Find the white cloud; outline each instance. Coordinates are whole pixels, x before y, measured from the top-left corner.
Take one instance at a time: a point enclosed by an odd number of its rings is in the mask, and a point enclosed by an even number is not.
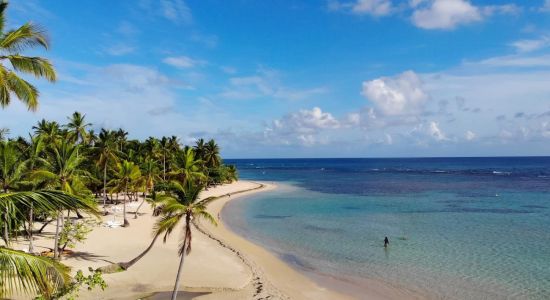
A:
[[[184,21],[185,22],[190,22],[192,19],[191,12],[189,8],[183,0],[160,0],[160,8],[161,6],[163,16],[168,19],[174,22]]]
[[[392,4],[390,0],[358,0],[352,7],[352,12],[359,14],[368,14],[378,16],[382,16],[390,14],[392,8]]]
[[[351,2],[340,2],[335,0],[328,3],[329,10],[338,11],[347,11],[354,14],[361,15],[384,16],[391,14],[393,9],[392,0],[355,0]]]
[[[315,107],[310,110],[301,110],[298,112],[288,114],[279,119],[274,120],[270,125],[265,128],[264,133],[265,142],[276,144],[282,144],[286,145],[299,144],[307,146],[311,146],[320,142],[325,143],[326,139],[318,139],[318,134],[323,130],[340,128],[340,122],[329,113],[323,112],[319,107]]]
[[[219,96],[230,99],[238,99],[242,100],[247,99],[252,99],[262,97],[270,97],[278,99],[290,100],[294,101],[308,99],[312,97],[326,92],[326,88],[322,87],[316,87],[304,89],[299,89],[287,87],[281,82],[279,73],[271,69],[261,68],[255,75],[238,77],[233,77],[229,79],[229,84]]]
[[[544,12],[550,12],[550,0],[545,0],[545,1],[543,5],[540,10]]]
[[[470,141],[476,138],[476,134],[473,132],[469,130],[464,134],[465,139],[469,141]]]
[[[466,65],[478,66],[501,67],[515,67],[520,68],[543,67],[550,67],[550,55],[527,56],[523,55],[509,55],[507,56],[502,56],[489,58],[478,62],[466,63]]]
[[[362,95],[372,101],[384,114],[391,115],[398,115],[416,113],[420,110],[422,106],[429,97],[424,91],[421,79],[412,71],[407,71],[394,77],[384,77],[369,81],[363,82]]]
[[[548,36],[544,36],[537,39],[525,39],[516,41],[510,44],[512,46],[519,52],[530,52],[538,50],[545,48],[550,47],[550,37]]]
[[[418,27],[425,29],[452,29],[458,26],[458,25],[481,21],[482,19],[482,14],[479,9],[466,0],[433,0],[428,6],[416,9],[413,13],[412,18],[413,23]],[[420,3],[416,3],[416,7]]]
[[[110,55],[115,56],[120,56],[128,54],[135,52],[136,48],[132,46],[123,43],[119,43],[114,45],[113,45],[105,49],[104,48],[104,52]]]
[[[191,23],[193,18],[190,8],[187,5],[184,0],[140,0],[138,4],[141,9],[145,11],[161,17],[165,18],[170,21],[177,24],[182,23]]]
[[[166,64],[173,66],[177,68],[190,68],[206,64],[206,61],[202,60],[198,60],[191,58],[187,56],[178,56],[174,57],[167,57],[162,60]]]
[[[438,141],[447,140],[447,138],[446,136],[441,130],[438,123],[434,121],[430,121],[428,126],[427,131],[429,134],[431,136],[436,140]]]

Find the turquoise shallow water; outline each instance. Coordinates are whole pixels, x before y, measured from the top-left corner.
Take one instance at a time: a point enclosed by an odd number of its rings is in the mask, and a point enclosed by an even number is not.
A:
[[[531,178],[513,178],[512,172],[519,173],[517,165],[513,171],[503,168],[475,177],[453,174],[446,177],[439,172],[416,174],[361,174],[342,169],[331,175],[322,174],[331,167],[317,167],[324,162],[315,162],[315,168],[309,169],[312,174],[301,173],[306,167],[291,169],[261,168],[242,173],[250,179],[263,179],[279,181],[280,189],[231,202],[223,211],[223,217],[231,228],[265,246],[302,271],[312,274],[324,274],[353,281],[357,287],[355,295],[360,299],[361,279],[375,279],[435,298],[462,299],[550,299],[550,199],[543,161],[541,170],[529,169],[535,175]],[[362,180],[392,183],[383,188],[362,187],[353,192],[342,193],[346,184],[357,187]],[[385,235],[390,239],[390,247],[385,251],[382,241]],[[330,184],[316,177],[334,176]]]

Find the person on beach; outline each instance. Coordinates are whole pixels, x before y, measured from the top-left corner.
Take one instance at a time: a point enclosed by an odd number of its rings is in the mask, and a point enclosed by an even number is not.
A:
[[[387,235],[384,240],[384,248],[388,248],[387,247],[389,244],[389,238],[388,240]]]

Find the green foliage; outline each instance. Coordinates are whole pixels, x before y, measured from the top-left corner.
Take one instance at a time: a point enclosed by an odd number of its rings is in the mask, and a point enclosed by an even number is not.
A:
[[[50,258],[32,255],[24,252],[3,247],[0,247],[0,298],[5,298],[15,293],[30,295],[42,294],[43,299],[53,299],[53,295],[65,288],[70,279],[69,272],[69,268],[58,262]]]
[[[39,57],[32,57],[21,55],[24,50],[40,47],[47,49],[49,48],[49,42],[43,29],[36,25],[29,22],[16,29],[5,31],[4,28],[6,18],[5,14],[8,5],[5,1],[0,4],[0,50],[2,54],[0,58],[0,106],[4,107],[10,104],[12,95],[14,95],[25,104],[29,110],[36,110],[38,106],[38,102],[39,92],[32,84],[18,76],[16,72],[33,75],[38,78],[43,78],[52,82],[56,80],[56,73],[51,63],[47,59]]]
[[[72,222],[67,221],[64,224],[59,237],[59,244],[62,245],[61,248],[62,252],[66,247],[70,248],[74,248],[77,243],[81,243],[86,239],[88,234],[93,230],[93,224],[89,221],[80,221]]]
[[[77,272],[72,281],[50,297],[49,298],[43,295],[40,295],[34,299],[37,300],[58,299],[71,300],[78,299],[79,295],[79,291],[84,287],[89,291],[99,287],[102,291],[106,289],[107,285],[102,276],[102,272],[91,268],[89,268],[90,274],[85,276],[81,270],[77,271]]]

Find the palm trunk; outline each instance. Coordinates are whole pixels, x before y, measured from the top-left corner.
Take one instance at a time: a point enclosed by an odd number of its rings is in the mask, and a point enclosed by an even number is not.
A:
[[[128,191],[127,187],[123,196],[123,214],[124,222],[123,227],[126,227],[130,225],[129,222],[126,217],[126,198]]]
[[[9,248],[9,210],[7,206],[6,206],[4,214],[4,227],[3,238],[7,248],[8,246]]]
[[[184,259],[186,255],[185,252],[186,245],[186,241],[185,239],[183,246],[183,252],[182,252],[180,261],[177,274],[173,292],[172,295],[171,300],[176,300],[178,292],[180,280],[184,262]]]
[[[120,267],[126,270],[132,266],[136,263],[150,251],[154,245],[160,234],[157,234],[152,241],[148,247],[141,253],[136,257],[133,259],[127,262],[119,263]]]
[[[144,203],[145,201],[145,197],[147,196],[144,196],[144,198],[140,204],[137,208],[135,212],[134,220],[135,218],[136,220],[138,216],[138,212],[141,207]],[[136,199],[138,199],[137,197],[136,195]]]
[[[28,233],[29,241],[29,250],[28,248],[29,253],[33,253],[34,252],[33,245],[33,204],[31,201],[29,216],[29,229]]]
[[[54,241],[54,259],[57,259],[59,252],[58,246],[59,242],[59,235],[60,221],[61,215],[58,211],[56,225],[56,229]]]
[[[103,175],[103,206],[105,211],[105,209],[107,196],[106,191],[106,183],[107,167],[107,163],[105,163]]]
[[[191,236],[190,221],[191,223],[191,214],[187,212],[186,217],[186,226],[184,230],[185,231],[184,240],[181,250],[181,257],[179,265],[175,283],[174,288],[171,299],[176,300],[183,267],[185,255],[189,252],[186,250],[190,250]],[[188,248],[189,246],[189,249],[185,249]]]
[[[166,155],[164,152],[163,159],[163,181],[166,181],[165,174],[166,176]]]

